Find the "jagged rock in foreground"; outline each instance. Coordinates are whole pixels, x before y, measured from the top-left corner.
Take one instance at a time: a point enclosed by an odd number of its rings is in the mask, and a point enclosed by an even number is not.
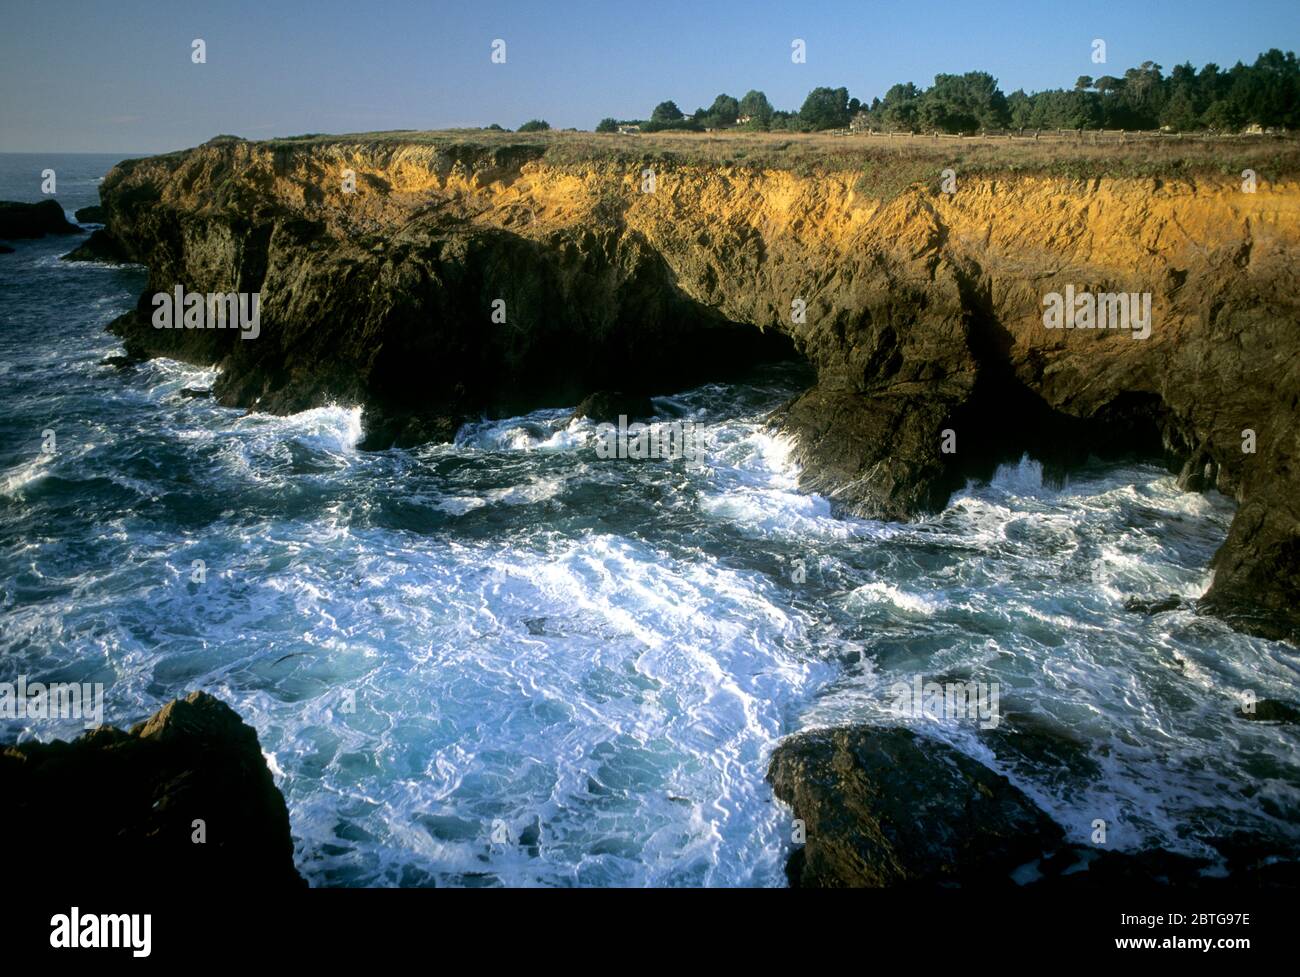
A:
[[[47,234],[79,234],[84,232],[81,228],[67,221],[63,208],[52,198],[35,203],[0,201],[0,239],[31,239],[43,237]]]
[[[7,869],[13,878],[38,878],[53,886],[65,878],[70,888],[167,884],[174,887],[253,891],[305,887],[295,868],[287,808],[262,756],[256,732],[225,704],[203,692],[171,702],[128,732],[103,725],[71,742],[25,743],[0,750],[0,836],[8,842]],[[196,818],[206,822],[206,844],[193,842]]]
[[[108,231],[151,275],[136,311],[112,324],[133,355],[165,355],[222,368],[213,395],[223,404],[284,413],[340,400],[365,405],[369,448],[449,437],[461,418],[575,404],[595,390],[664,394],[795,345],[817,371],[816,385],[781,411],[775,423],[795,438],[804,488],[824,493],[842,511],[898,520],[941,508],[955,489],[1027,451],[1059,470],[1099,456],[1133,455],[1168,462],[1188,490],[1219,489],[1240,503],[1205,605],[1244,628],[1274,637],[1300,636],[1300,182],[1300,164],[1290,143],[1188,146],[1150,177],[1140,147],[1113,161],[1058,158],[961,170],[955,194],[937,187],[947,148],[884,150],[853,165],[831,152],[814,172],[770,162],[709,162],[641,140],[629,151],[551,138],[394,134],[263,143],[229,140],[116,166],[100,186]],[[260,293],[261,335],[247,342],[233,329],[152,329],[150,296],[179,286],[191,291]],[[1047,329],[1043,297],[1068,290],[1150,296],[1150,329]],[[1260,172],[1259,186],[1246,193],[1236,175],[1246,165]],[[891,168],[916,176],[906,187],[884,187]],[[653,153],[655,192],[642,192],[642,170]],[[759,155],[790,143],[775,138],[749,146]]]
[[[1005,778],[946,745],[901,728],[854,726],[793,735],[773,752],[767,776],[777,797],[792,806],[794,816],[805,822],[806,842],[791,854],[786,872],[795,887],[939,887],[1117,888],[1166,885],[1211,889],[1245,886],[1300,887],[1300,864],[1292,854],[1253,837],[1208,839],[1224,858],[1228,875],[1208,861],[1159,850],[1130,853],[1066,844],[1064,830]]]
[[[940,743],[917,736],[909,730],[851,727],[801,734],[784,741],[773,754],[768,775],[776,796],[790,804],[806,827],[806,845],[792,856],[788,871],[792,884],[807,887],[883,887],[951,882],[967,885],[1008,883],[1010,871],[1060,846],[1064,832],[1006,779]]]

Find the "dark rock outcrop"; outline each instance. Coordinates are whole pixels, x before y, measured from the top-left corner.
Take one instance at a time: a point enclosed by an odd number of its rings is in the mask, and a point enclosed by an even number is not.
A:
[[[772,755],[768,776],[776,796],[791,805],[795,818],[804,820],[806,839],[790,856],[786,873],[795,887],[983,888],[1020,886],[1029,889],[1124,889],[1139,886],[1173,886],[1213,890],[1240,887],[1300,887],[1300,863],[1294,853],[1260,838],[1207,839],[1223,857],[1216,863],[1159,849],[1125,852],[1066,843],[1064,831],[1008,780],[950,747],[900,728],[855,726],[795,735],[781,743]]]
[[[363,411],[363,436],[357,447],[366,451],[381,451],[393,448],[408,448],[428,443],[438,443],[451,441],[466,417],[452,411],[415,411],[399,408],[394,409],[372,404]]]
[[[11,247],[0,243],[0,254],[14,253],[14,249]]]
[[[8,867],[14,878],[79,879],[95,884],[129,883],[133,879],[169,879],[173,885],[228,891],[261,891],[304,887],[305,883],[295,869],[287,808],[262,756],[256,732],[225,704],[203,692],[173,701],[128,732],[103,725],[72,742],[25,743],[0,750],[0,835],[9,840]],[[204,822],[205,843],[195,843],[196,819]]]
[[[109,233],[103,229],[95,229],[85,242],[71,252],[61,257],[64,261],[89,261],[114,264],[130,263],[132,259],[124,247]]]
[[[80,223],[88,223],[103,224],[105,221],[105,215],[102,206],[96,205],[80,208],[76,210],[74,215],[76,220]]]
[[[1063,831],[1011,782],[951,748],[905,729],[854,727],[802,734],[784,741],[773,754],[768,776],[776,796],[790,804],[806,827],[806,844],[792,856],[789,871],[792,884],[805,887],[886,887],[942,884],[1009,885],[1012,870],[1062,845]]]
[[[1290,704],[1278,700],[1268,699],[1261,699],[1253,704],[1253,708],[1242,706],[1238,711],[1237,715],[1241,718],[1254,721],[1265,722],[1275,722],[1290,725],[1300,724],[1300,710]]]
[[[1162,598],[1144,599],[1135,597],[1126,599],[1124,605],[1126,610],[1152,616],[1178,609],[1182,604],[1182,599],[1177,595],[1168,595]]]
[[[52,198],[35,203],[0,201],[0,239],[28,239],[41,238],[48,234],[79,234],[84,232],[80,227],[67,221],[63,208]]]
[[[643,395],[628,394],[621,391],[597,391],[585,397],[574,411],[573,419],[587,418],[597,423],[618,423],[620,417],[625,417],[629,422],[645,420],[654,416],[655,410],[650,398]]]

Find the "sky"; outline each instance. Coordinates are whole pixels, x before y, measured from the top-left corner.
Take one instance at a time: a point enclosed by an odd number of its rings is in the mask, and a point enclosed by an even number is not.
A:
[[[752,87],[764,91],[776,108],[797,109],[814,86],[844,87],[866,102],[901,80],[928,86],[937,72],[989,71],[1007,92],[1072,86],[1079,75],[1117,74],[1148,59],[1163,65],[1250,62],[1265,49],[1300,50],[1300,0],[1129,0],[833,2],[566,0],[519,2],[420,0],[255,0],[3,0],[0,4],[0,151],[155,153],[194,146],[220,133],[256,139],[299,134],[500,125],[513,129],[530,118],[545,118],[553,127],[591,129],[602,117],[645,118],[661,100],[672,99],[688,114],[723,91],[738,98]],[[1106,65],[1092,63],[1093,39],[1106,41]],[[791,62],[791,42],[806,41],[806,64]],[[206,64],[192,63],[192,41],[206,43]],[[505,40],[505,64],[492,63],[492,43]]]

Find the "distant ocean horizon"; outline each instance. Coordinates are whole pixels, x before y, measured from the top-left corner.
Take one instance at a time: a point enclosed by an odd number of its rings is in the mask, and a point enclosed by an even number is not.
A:
[[[70,212],[99,203],[98,187],[103,177],[117,162],[127,159],[142,158],[152,154],[0,152],[0,199],[30,203],[54,197]],[[56,190],[53,194],[42,192],[43,172],[48,169],[55,170]]]

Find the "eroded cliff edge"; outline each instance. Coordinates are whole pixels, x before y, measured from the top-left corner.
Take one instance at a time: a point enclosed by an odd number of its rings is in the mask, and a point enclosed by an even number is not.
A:
[[[1295,171],[1261,171],[1255,193],[1244,192],[1238,166],[1193,167],[1177,178],[956,171],[956,193],[941,192],[938,178],[882,193],[855,168],[808,171],[660,154],[637,161],[615,154],[550,153],[544,143],[432,143],[394,137],[266,143],[220,141],[191,151],[119,164],[100,190],[109,231],[124,250],[150,268],[150,284],[135,313],[113,324],[135,354],[163,354],[222,367],[215,394],[223,403],[286,413],[334,400],[365,403],[370,447],[450,436],[463,416],[573,403],[594,389],[666,392],[780,350],[786,336],[817,370],[817,385],[784,409],[776,422],[796,437],[806,487],[861,515],[900,519],[943,506],[952,490],[1026,451],[1060,467],[1094,454],[1133,452],[1169,460],[1187,489],[1218,488],[1240,502],[1229,538],[1217,555],[1208,606],[1253,631],[1293,639],[1300,624],[1300,441],[1293,426],[1300,403],[1299,186]],[[260,336],[250,341],[229,330],[156,330],[150,324],[151,296],[181,285],[188,291],[260,293]],[[1152,294],[1152,333],[1045,329],[1042,297],[1067,288]]]

